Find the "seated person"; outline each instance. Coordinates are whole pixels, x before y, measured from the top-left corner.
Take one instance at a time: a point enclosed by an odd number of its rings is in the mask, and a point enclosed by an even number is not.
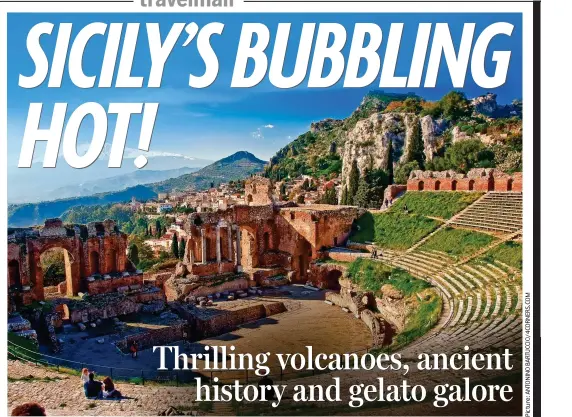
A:
[[[94,373],[92,372],[90,373],[89,374],[89,381],[84,384],[84,388],[85,396],[88,398],[101,398],[102,396],[102,382],[94,380]]]
[[[103,381],[103,398],[121,398],[122,396],[121,392],[115,389],[114,384],[111,378],[110,377],[106,377]]]

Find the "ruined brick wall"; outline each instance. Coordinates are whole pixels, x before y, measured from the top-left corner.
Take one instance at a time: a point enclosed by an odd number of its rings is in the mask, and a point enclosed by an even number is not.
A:
[[[245,183],[245,198],[248,205],[266,205],[270,204],[274,202],[273,191],[273,185],[270,179],[259,176],[254,176],[254,177],[247,179]]]
[[[119,349],[125,353],[128,353],[130,347],[134,341],[137,342],[139,350],[151,348],[154,346],[168,345],[178,341],[180,341],[190,337],[190,329],[186,321],[172,325],[157,329],[153,329],[142,333],[127,336],[123,339],[117,342],[116,345]]]
[[[203,337],[211,337],[226,333],[234,329],[239,325],[255,321],[273,314],[285,311],[287,310],[281,301],[267,305],[263,304],[259,304],[232,311],[226,311],[206,319],[202,319],[196,318],[193,328]]]
[[[41,257],[44,252],[54,248],[64,249],[65,268],[66,272],[65,293],[69,296],[75,295],[86,286],[84,278],[95,273],[104,273],[130,271],[134,269],[132,263],[126,257],[127,236],[119,231],[114,221],[94,222],[87,225],[64,225],[60,219],[47,219],[42,228],[9,229],[8,240],[9,287],[11,281],[19,280],[22,286],[30,286],[30,297],[26,297],[27,300],[36,300],[40,301],[44,299],[43,271],[41,265]]]
[[[407,183],[407,191],[471,191],[486,192],[490,191],[505,192],[509,191],[522,192],[522,173],[516,173],[512,175],[507,174],[492,168],[476,168],[471,170],[466,174],[460,174],[453,171],[412,171]]]
[[[87,282],[86,291],[91,295],[95,295],[108,293],[113,291],[117,291],[118,288],[128,286],[143,286],[143,275],[141,274],[139,275],[123,277],[116,277],[109,279],[98,279],[92,282]]]

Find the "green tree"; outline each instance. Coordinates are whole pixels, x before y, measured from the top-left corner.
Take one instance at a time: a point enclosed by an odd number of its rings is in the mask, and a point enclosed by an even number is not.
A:
[[[368,207],[369,203],[369,186],[365,178],[365,177],[360,178],[358,188],[356,193],[353,197],[353,205],[355,205],[364,208]]]
[[[349,180],[347,199],[347,205],[355,205],[354,200],[354,196],[356,195],[359,185],[360,177],[360,173],[357,164],[357,160],[354,159],[351,168],[349,176]]]
[[[178,238],[176,233],[173,233],[172,239],[171,250],[172,253],[175,258],[178,258],[179,256],[179,251]]]
[[[186,245],[185,239],[182,239],[179,246],[178,257],[179,259],[183,259],[185,255]]]
[[[417,161],[413,161],[401,164],[396,167],[394,179],[394,183],[399,184],[406,184],[410,174],[412,171],[420,169],[419,165]]]
[[[479,139],[471,139],[458,142],[454,144],[446,150],[445,157],[450,163],[452,169],[466,174],[471,168],[480,167],[484,168],[489,167],[494,167],[494,154],[491,150],[486,148],[484,144]]]
[[[140,261],[139,256],[139,250],[136,244],[135,243],[131,243],[128,250],[128,258],[132,261],[134,265],[138,265]]]
[[[155,224],[155,229],[156,237],[159,238],[162,236],[162,229],[161,224],[159,220],[160,219],[156,219]]]
[[[470,116],[472,111],[470,101],[466,97],[464,93],[457,91],[452,91],[443,96],[439,101],[439,105],[442,111],[443,117],[451,121],[457,121],[462,118]]]
[[[341,205],[348,205],[348,198],[347,194],[348,194],[347,188],[348,187],[344,186],[341,197],[340,202]]]
[[[323,204],[337,205],[338,203],[337,199],[337,195],[335,190],[333,187],[326,190],[320,201]]]
[[[413,97],[409,97],[404,100],[402,107],[402,112],[413,113],[418,114],[422,109],[421,102],[420,104],[420,99]]]

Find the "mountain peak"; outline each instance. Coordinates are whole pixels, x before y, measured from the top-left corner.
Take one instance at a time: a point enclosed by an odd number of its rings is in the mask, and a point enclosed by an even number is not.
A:
[[[218,161],[216,162],[221,163],[230,163],[241,160],[247,160],[251,162],[264,164],[266,161],[261,160],[251,153],[247,151],[239,151]]]

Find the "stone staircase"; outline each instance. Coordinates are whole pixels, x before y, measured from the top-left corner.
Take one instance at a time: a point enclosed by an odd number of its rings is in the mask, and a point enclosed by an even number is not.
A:
[[[515,347],[520,345],[522,316],[522,287],[515,270],[500,262],[490,263],[472,259],[459,263],[443,252],[416,250],[405,254],[388,262],[393,266],[404,269],[417,277],[431,282],[440,292],[443,299],[443,310],[441,319],[434,329],[424,336],[406,347],[401,353],[406,357],[414,357],[422,352],[439,352],[448,353],[462,350],[465,345],[475,348]]]
[[[488,192],[481,198],[451,219],[448,223],[448,225],[476,229],[492,232],[513,233],[522,229],[522,193],[518,192]]]

